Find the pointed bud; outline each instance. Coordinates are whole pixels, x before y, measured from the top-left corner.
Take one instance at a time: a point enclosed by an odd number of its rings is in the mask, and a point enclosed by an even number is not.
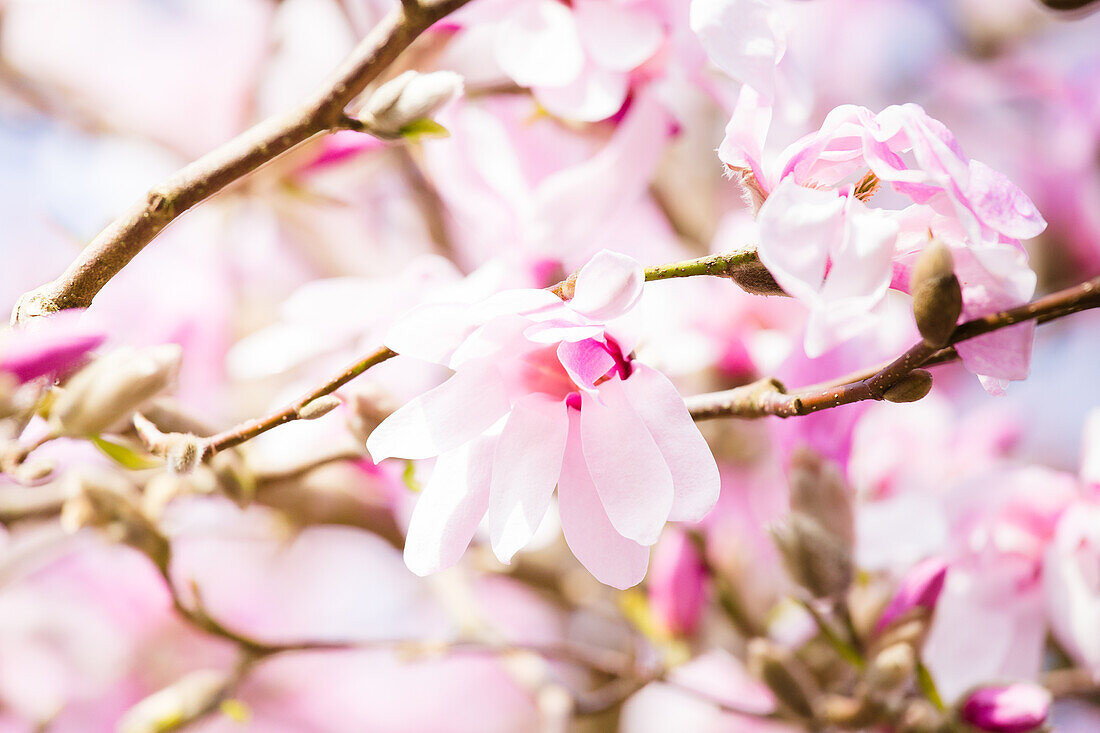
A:
[[[671,526],[663,535],[654,550],[647,581],[647,590],[651,608],[669,632],[679,635],[691,635],[698,626],[705,605],[706,585],[706,570],[699,549],[686,532]]]
[[[120,348],[97,359],[77,373],[67,382],[50,410],[50,420],[61,433],[68,436],[90,436],[102,432],[150,399],[169,387],[176,377],[181,357],[181,349],[175,343],[141,349]]]
[[[949,247],[938,240],[934,240],[920,255],[911,274],[910,289],[913,301],[913,309],[917,327],[925,341],[930,347],[941,348],[946,344],[954,330],[962,308],[961,287],[954,273],[954,263]]]
[[[132,419],[135,429],[145,446],[152,454],[165,459],[169,470],[176,474],[185,474],[191,472],[202,458],[204,447],[202,440],[196,435],[189,433],[163,433],[149,420],[141,414],[135,414]]]
[[[1034,730],[1043,724],[1048,715],[1052,699],[1050,692],[1041,686],[1029,683],[1020,683],[1003,686],[982,688],[970,694],[961,706],[959,713],[963,721],[980,730],[1001,733],[1026,733]]]
[[[330,412],[341,404],[340,399],[334,395],[325,395],[307,403],[297,410],[297,415],[299,419],[306,420],[311,420],[319,418]]]
[[[808,590],[817,598],[831,597],[846,590],[851,583],[854,573],[851,549],[813,519],[798,513],[792,513],[785,521],[772,527],[771,533],[786,568],[793,580]]]
[[[782,705],[803,718],[811,718],[815,715],[813,701],[820,698],[820,689],[810,673],[790,651],[766,639],[758,637],[751,640],[748,645],[748,667],[751,673],[767,686]]]
[[[118,733],[159,733],[163,731],[173,730],[197,719],[216,707],[229,690],[231,682],[228,673],[214,670],[199,670],[190,673],[168,686],[143,699],[123,715],[118,724]]]
[[[853,698],[834,694],[823,697],[821,716],[828,723],[845,730],[861,730],[867,728],[875,723],[881,712],[878,705],[866,698]]]
[[[925,699],[914,699],[908,701],[901,717],[898,733],[938,733],[945,730],[944,714],[938,710],[934,704]]]
[[[901,621],[913,618],[916,614],[928,621],[935,608],[944,586],[949,565],[942,558],[932,557],[917,563],[901,580],[893,598],[881,615],[876,625],[876,633],[880,633]]]
[[[929,371],[921,369],[915,369],[885,390],[883,394],[883,399],[893,403],[906,403],[918,401],[929,393],[933,384],[933,378]]]
[[[836,464],[807,449],[799,449],[792,454],[788,476],[791,510],[814,519],[846,548],[853,548],[855,544],[855,523],[852,494]]]
[[[443,106],[462,91],[464,81],[460,75],[449,71],[422,73],[409,70],[382,85],[370,97],[363,112],[362,121],[367,132],[383,138],[399,138],[404,130],[414,123],[428,119]]]

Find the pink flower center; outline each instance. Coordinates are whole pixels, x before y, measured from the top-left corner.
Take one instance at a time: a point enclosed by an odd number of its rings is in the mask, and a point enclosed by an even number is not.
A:
[[[540,348],[526,353],[518,360],[518,368],[514,374],[517,391],[523,394],[540,393],[564,400],[572,407],[580,408],[580,389],[592,389],[611,378],[627,379],[631,373],[630,357],[623,354],[621,348],[615,339],[605,334],[605,341],[590,338],[575,342],[565,342]]]

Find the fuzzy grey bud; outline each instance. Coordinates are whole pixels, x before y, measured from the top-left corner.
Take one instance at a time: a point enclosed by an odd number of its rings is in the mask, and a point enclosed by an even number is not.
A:
[[[845,547],[851,549],[855,544],[855,520],[853,508],[853,494],[836,464],[826,460],[810,450],[800,449],[793,453],[788,476],[791,511],[811,517],[835,537]]]
[[[872,689],[878,692],[889,692],[899,688],[910,680],[915,672],[917,660],[914,649],[909,643],[895,643],[883,649],[877,653],[868,668],[867,673],[867,680]]]
[[[748,667],[751,673],[763,682],[775,695],[778,701],[792,712],[804,718],[811,718],[815,715],[813,701],[819,698],[820,692],[818,686],[809,672],[790,651],[764,638],[755,638],[750,641],[748,647]]]
[[[940,349],[947,343],[956,326],[962,307],[962,297],[960,284],[954,273],[954,264],[950,249],[940,241],[934,239],[930,246],[924,250],[918,259],[911,274],[910,286],[913,302],[913,311],[917,326],[927,345]]]
[[[854,573],[851,549],[814,519],[795,511],[785,521],[771,527],[771,533],[786,568],[793,580],[819,598],[831,597],[846,590],[852,582]]]
[[[306,420],[311,420],[319,418],[325,415],[340,405],[341,403],[340,399],[333,395],[324,395],[307,403],[297,410],[297,415],[299,419]]]
[[[422,73],[409,70],[382,85],[370,97],[363,112],[362,121],[366,130],[372,134],[385,138],[396,138],[401,136],[403,130],[413,123],[429,118],[444,105],[462,91],[464,81],[460,75],[449,71]]]
[[[195,720],[217,706],[230,689],[230,677],[224,672],[213,670],[200,670],[189,673],[175,682],[140,701],[125,714],[119,722],[117,730],[121,733],[160,733],[178,728],[181,724]]]
[[[169,387],[175,379],[181,357],[181,348],[174,343],[141,349],[120,348],[97,359],[73,376],[66,384],[50,410],[50,420],[59,434],[71,436],[90,436],[102,432],[150,399]]]
[[[929,371],[921,369],[915,369],[885,390],[883,397],[886,401],[897,403],[905,403],[918,401],[929,393],[933,384],[933,378]]]

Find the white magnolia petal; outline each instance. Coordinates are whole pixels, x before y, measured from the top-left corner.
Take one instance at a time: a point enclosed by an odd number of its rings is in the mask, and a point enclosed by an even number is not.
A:
[[[486,430],[509,410],[510,406],[499,370],[487,364],[472,364],[457,372],[441,385],[415,398],[390,415],[372,432],[367,441],[367,448],[376,463],[389,457],[416,459],[437,456],[465,443]]]
[[[574,295],[568,306],[573,310],[598,321],[610,320],[628,311],[641,296],[645,280],[645,272],[641,265],[631,257],[608,250],[600,250],[580,269],[575,282]]]
[[[546,512],[560,473],[569,423],[565,402],[534,393],[516,402],[505,424],[496,448],[489,503],[488,526],[494,552],[502,562],[508,563],[516,552],[527,544],[538,528]]]
[[[674,495],[672,475],[656,443],[642,420],[629,402],[621,380],[612,378],[598,387],[598,397],[583,391],[580,423],[583,450],[590,474],[612,525],[624,536],[645,546],[656,542],[671,510]]]
[[[464,553],[488,507],[491,475],[496,436],[480,436],[466,444],[441,455],[413,510],[405,542],[404,555],[406,564],[415,574],[423,576],[453,565]]]
[[[561,474],[558,481],[558,504],[563,533],[570,550],[592,575],[602,583],[621,589],[634,586],[644,578],[649,560],[649,548],[621,536],[611,524],[588,470],[581,445],[579,415],[576,410],[570,410],[569,434]]]
[[[690,415],[684,402],[676,388],[665,375],[647,366],[634,362],[632,374],[622,384],[632,405],[648,429],[661,452],[671,472],[675,494],[669,517],[670,521],[700,521],[714,506],[720,493],[720,475],[712,452]]]

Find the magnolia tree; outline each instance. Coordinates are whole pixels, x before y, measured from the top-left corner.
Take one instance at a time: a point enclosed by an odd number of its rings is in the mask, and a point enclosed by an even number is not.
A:
[[[14,311],[0,353],[0,731],[761,731],[1096,731],[1100,726],[1100,398],[1096,375],[1100,296],[1100,23],[1087,2],[1012,0],[252,0],[9,0],[0,3],[0,296]]]

